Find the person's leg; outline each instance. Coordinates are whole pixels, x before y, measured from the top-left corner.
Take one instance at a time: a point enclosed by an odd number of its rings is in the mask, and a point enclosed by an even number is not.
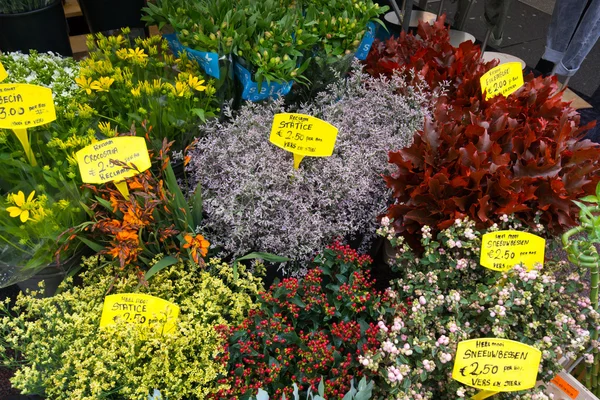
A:
[[[554,8],[550,25],[548,29],[545,52],[541,58],[555,64],[561,61],[570,43],[582,13],[588,0],[557,0]]]
[[[506,20],[512,0],[485,0],[484,7],[485,5],[484,19],[488,28],[492,30],[492,34],[490,38],[490,43],[497,45],[501,43],[503,37],[503,33]]]
[[[557,64],[553,73],[564,76],[573,76],[581,66],[581,64],[595,44],[600,36],[600,0],[592,0],[579,25],[561,60]]]

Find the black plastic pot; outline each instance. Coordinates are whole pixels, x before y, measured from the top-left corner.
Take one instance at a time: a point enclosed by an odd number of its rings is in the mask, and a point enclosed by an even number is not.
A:
[[[28,12],[15,14],[0,14],[0,50],[4,52],[17,51],[27,53],[32,49],[42,52],[46,52],[50,51],[58,53],[64,56],[72,56],[71,46],[69,41],[68,28],[61,0],[56,0],[50,5],[44,8]]]
[[[92,33],[103,32],[125,27],[138,28],[145,28],[145,23],[141,21],[142,13],[141,9],[145,6],[146,0],[79,0],[79,3],[86,20],[89,28]]]

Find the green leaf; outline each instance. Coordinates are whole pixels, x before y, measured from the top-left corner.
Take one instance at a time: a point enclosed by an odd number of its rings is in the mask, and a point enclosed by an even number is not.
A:
[[[191,200],[192,208],[191,213],[193,222],[196,227],[200,225],[203,219],[203,207],[202,192],[200,184],[198,184],[195,190]]]
[[[320,382],[318,386],[318,392],[320,396],[324,396],[324,382],[323,377],[322,377]]]
[[[205,112],[203,109],[195,108],[191,110],[193,114],[194,114],[197,116],[204,122],[206,121],[205,116]]]
[[[275,255],[270,253],[262,252],[253,252],[246,255],[236,259],[235,261],[239,261],[255,259],[261,259],[270,262],[278,263],[279,262],[286,262],[291,260],[286,257]]]
[[[598,197],[590,195],[589,195],[579,199],[581,200],[581,201],[594,203],[598,203]]]
[[[167,256],[158,261],[154,266],[147,271],[145,275],[145,279],[148,280],[154,275],[163,269],[172,265],[176,264],[178,261],[178,259],[172,256]]]
[[[89,240],[85,238],[78,236],[78,239],[86,245],[91,249],[97,253],[101,252],[102,251],[106,248],[97,243]]]
[[[269,400],[269,396],[267,392],[262,389],[258,389],[258,392],[256,396],[256,400]]]

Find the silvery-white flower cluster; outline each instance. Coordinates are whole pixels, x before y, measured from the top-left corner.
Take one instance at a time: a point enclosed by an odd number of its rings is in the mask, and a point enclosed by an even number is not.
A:
[[[32,49],[31,54],[23,54],[19,52],[11,52],[0,54],[0,61],[9,75],[3,83],[23,83],[43,86],[51,89],[56,106],[63,108],[69,103],[73,101],[73,97],[78,91],[78,87],[74,79],[79,76],[80,66],[71,58],[66,58],[52,52],[44,53],[38,53]]]
[[[201,185],[207,218],[200,228],[210,241],[236,257],[252,251],[263,251],[289,257],[297,262],[306,261],[336,237],[371,240],[376,230],[377,216],[386,210],[390,196],[382,176],[393,171],[388,166],[388,153],[410,145],[415,131],[421,127],[429,106],[430,95],[425,94],[425,87],[408,87],[400,77],[375,79],[357,69],[349,79],[340,79],[312,103],[295,110],[285,110],[282,102],[245,105],[229,123],[214,123],[205,128],[205,136],[191,154],[191,161],[188,167],[193,190],[197,184]],[[333,155],[329,157],[305,157],[297,171],[293,166],[293,155],[269,142],[274,115],[282,112],[297,112],[323,119],[339,129]],[[284,271],[294,274],[303,273],[288,264]]]

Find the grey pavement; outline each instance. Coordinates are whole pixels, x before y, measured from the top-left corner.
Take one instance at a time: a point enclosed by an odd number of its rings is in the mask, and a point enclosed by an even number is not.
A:
[[[554,6],[554,0],[514,0],[506,23],[503,42],[497,50],[516,56],[524,60],[529,67],[534,67],[544,52],[547,30],[550,23],[552,10]],[[590,53],[575,76],[570,79],[569,86],[587,96],[592,96],[600,85],[600,40]],[[481,19],[484,9],[483,0],[475,0],[466,23],[464,30],[474,35],[478,40],[483,41],[486,31],[485,26]],[[456,9],[456,3],[449,0],[445,0],[443,10],[447,15],[451,23]],[[427,11],[437,12],[440,3],[432,1],[427,4]]]

